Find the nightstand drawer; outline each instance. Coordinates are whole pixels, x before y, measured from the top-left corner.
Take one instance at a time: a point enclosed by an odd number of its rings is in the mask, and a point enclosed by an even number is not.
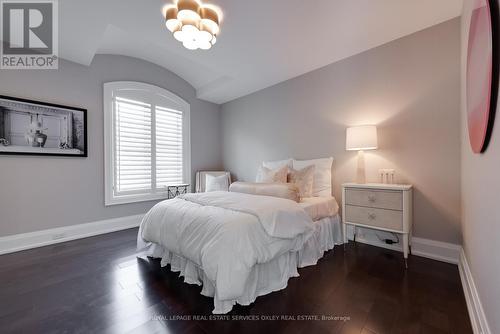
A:
[[[375,208],[363,207],[359,206],[345,205],[345,218],[347,223],[361,224],[371,226],[393,230],[403,231],[403,212],[399,211]]]
[[[351,205],[363,206],[367,207],[387,209],[396,210],[403,210],[403,197],[401,191],[390,191],[359,189],[345,189],[345,198],[346,204]]]

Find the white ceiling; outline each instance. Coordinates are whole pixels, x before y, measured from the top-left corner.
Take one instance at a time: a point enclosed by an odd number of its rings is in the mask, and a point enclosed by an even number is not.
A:
[[[95,54],[120,54],[144,59],[164,67],[188,81],[196,89],[198,98],[217,103],[223,103],[359,53],[404,36],[459,16],[462,8],[462,0],[241,0],[209,0],[223,10],[224,18],[216,45],[209,51],[190,51],[182,47],[165,27],[161,8],[169,2],[157,0],[60,0],[60,57],[86,65],[90,64]]]

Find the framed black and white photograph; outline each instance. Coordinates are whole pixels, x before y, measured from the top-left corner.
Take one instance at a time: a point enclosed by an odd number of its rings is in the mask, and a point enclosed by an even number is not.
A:
[[[4,96],[0,95],[0,154],[44,155],[51,156],[64,156],[87,157],[87,111],[84,109]]]

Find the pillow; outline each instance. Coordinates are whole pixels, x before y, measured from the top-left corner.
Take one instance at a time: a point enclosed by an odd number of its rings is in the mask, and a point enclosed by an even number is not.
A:
[[[284,160],[274,161],[270,161],[264,162],[263,161],[262,166],[265,167],[269,169],[278,169],[283,167],[286,166],[289,168],[292,168],[293,166],[292,164],[293,160],[291,159],[286,159]]]
[[[262,175],[261,167],[264,167],[272,170],[279,169],[286,166],[286,167],[291,168],[292,166],[292,159],[284,159],[286,160],[271,161],[267,161],[263,162],[261,166],[258,170],[256,178],[256,182],[264,182],[259,180],[263,179],[261,173]]]
[[[315,167],[314,175],[313,180],[313,188],[312,190],[313,196],[322,197],[328,197],[332,196],[332,189],[331,185],[332,181],[331,175],[331,171],[333,160],[332,156],[329,158],[318,159],[298,161],[299,160],[293,160],[293,168],[297,170],[298,169],[302,169],[308,166],[314,165]]]
[[[287,181],[288,167],[284,166],[278,169],[273,170],[263,166],[261,166],[257,175],[257,177],[256,182],[271,183],[276,183],[274,182],[282,183],[286,183]]]
[[[297,202],[299,202],[300,199],[298,187],[296,185],[288,183],[262,183],[240,182],[233,182],[229,188],[229,192],[235,192],[266,196],[270,196],[288,199]]]
[[[296,185],[299,190],[299,194],[301,198],[312,197],[314,175],[315,169],[315,165],[311,165],[300,170],[290,169],[288,176],[288,182]]]
[[[214,176],[214,175],[207,174],[206,177],[205,192],[220,191],[228,191],[229,187],[229,181],[227,175]]]

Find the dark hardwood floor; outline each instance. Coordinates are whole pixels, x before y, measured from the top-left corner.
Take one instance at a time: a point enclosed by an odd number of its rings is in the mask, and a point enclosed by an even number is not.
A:
[[[299,270],[300,277],[291,279],[286,289],[259,298],[248,307],[237,306],[228,316],[239,317],[238,321],[209,319],[213,305],[212,299],[199,295],[201,287],[185,284],[178,274],[170,272],[168,268],[160,268],[159,261],[135,257],[136,229],[123,231],[7,255],[0,256],[0,333],[7,333],[275,333],[472,333],[457,266],[414,256],[410,258],[408,271],[403,268],[402,254],[372,246],[350,243],[345,249],[341,246],[327,253],[317,265]],[[350,320],[321,320],[321,316],[330,317],[348,317]],[[304,315],[318,316],[320,320],[307,320]],[[281,320],[282,316],[295,317],[295,320]],[[256,316],[262,320],[253,321]]]

